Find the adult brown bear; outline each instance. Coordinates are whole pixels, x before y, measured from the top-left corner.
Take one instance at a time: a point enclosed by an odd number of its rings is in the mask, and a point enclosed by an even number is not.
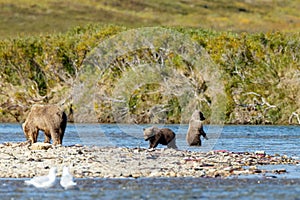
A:
[[[64,134],[67,123],[67,117],[65,113],[59,106],[55,105],[34,105],[31,109],[28,115],[26,121],[22,125],[23,129],[26,139],[33,143],[37,142],[39,130],[42,130],[45,135],[44,143],[50,143],[51,137],[54,145],[61,144],[63,139]]]
[[[155,127],[145,128],[143,130],[145,142],[149,140],[149,148],[153,148],[157,147],[158,144],[167,145],[168,148],[172,148],[177,149],[176,142],[175,134],[171,129],[167,128],[160,128],[153,126]]]
[[[198,110],[196,110],[192,115],[190,120],[189,122],[189,126],[188,131],[186,136],[186,140],[189,146],[201,146],[201,140],[200,136],[202,136],[206,139],[208,139],[205,132],[204,133],[202,122],[203,120],[204,122],[205,118],[202,112]]]

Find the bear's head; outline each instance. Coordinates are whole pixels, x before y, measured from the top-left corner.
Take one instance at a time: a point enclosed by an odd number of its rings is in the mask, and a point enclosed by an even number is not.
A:
[[[143,129],[144,137],[145,141],[147,141],[151,138],[155,136],[155,134],[160,130],[156,127],[151,127],[149,128],[145,128]]]
[[[29,131],[27,127],[26,128],[26,123],[23,123],[22,126],[23,131],[26,139],[29,140],[29,133],[28,135]]]
[[[200,121],[203,121],[207,118],[205,118],[203,113],[200,111],[199,112]]]
[[[34,130],[30,125],[28,122],[24,122],[22,125],[22,128],[25,136],[27,140],[28,140],[32,143],[36,142],[37,140],[38,135],[38,131]]]

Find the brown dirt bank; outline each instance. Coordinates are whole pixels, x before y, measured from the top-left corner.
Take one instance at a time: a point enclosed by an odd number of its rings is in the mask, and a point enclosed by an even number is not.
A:
[[[262,173],[286,173],[285,169],[280,169],[269,171],[259,169],[259,165],[275,165],[290,164],[294,165],[299,164],[299,161],[286,156],[274,155],[268,155],[263,152],[235,152],[221,151],[199,152],[184,151],[169,149],[161,149],[151,150],[139,148],[97,147],[89,147],[80,145],[68,146],[51,146],[46,150],[35,150],[25,142],[20,143],[6,143],[0,144],[0,177],[5,178],[21,178],[38,176],[47,174],[50,167],[56,166],[58,169],[58,176],[61,176],[63,166],[70,166],[71,173],[77,178],[90,178],[97,177],[101,178],[110,177],[132,177],[136,178],[143,177],[227,177],[232,176]]]

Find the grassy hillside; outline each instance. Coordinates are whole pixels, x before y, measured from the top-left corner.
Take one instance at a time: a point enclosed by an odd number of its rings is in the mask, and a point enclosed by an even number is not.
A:
[[[264,32],[276,30],[285,31],[300,31],[300,7],[299,0],[218,0],[149,0],[145,1],[139,0],[112,0],[108,1],[102,0],[63,0],[65,1],[51,0],[40,1],[32,0],[16,0],[12,1],[4,0],[0,0],[0,37],[3,38],[20,35],[28,35],[44,33],[63,32],[75,26],[91,23],[113,24],[124,25],[128,27],[145,26],[169,26],[192,27],[219,30],[225,30],[255,32],[260,31]]]

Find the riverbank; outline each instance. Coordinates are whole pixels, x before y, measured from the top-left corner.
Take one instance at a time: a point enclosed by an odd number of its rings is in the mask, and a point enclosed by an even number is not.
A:
[[[49,168],[56,166],[58,169],[58,176],[61,176],[63,166],[69,166],[71,172],[75,178],[124,178],[133,177],[133,178],[146,177],[228,177],[241,175],[270,173],[274,175],[287,172],[287,170],[281,167],[270,171],[258,168],[261,165],[294,165],[299,164],[299,161],[284,155],[269,155],[262,151],[252,152],[229,152],[224,150],[204,152],[195,152],[170,149],[158,149],[152,150],[141,148],[98,147],[95,146],[91,147],[79,145],[67,146],[57,146],[55,147],[51,145],[40,148],[36,146],[31,146],[28,143],[22,142],[18,143],[6,143],[0,144],[0,178],[26,178],[48,174]],[[43,150],[34,150],[36,149],[45,149]]]

